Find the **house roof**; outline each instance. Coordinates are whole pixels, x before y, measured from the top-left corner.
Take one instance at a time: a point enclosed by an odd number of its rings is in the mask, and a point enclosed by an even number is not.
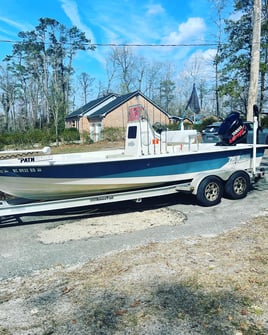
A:
[[[134,92],[119,96],[115,99],[106,105],[101,108],[97,110],[92,114],[90,115],[90,119],[98,118],[102,118],[104,117],[118,107],[123,104],[136,95],[137,95],[137,91]]]
[[[138,89],[137,91],[136,91],[119,96],[115,99],[106,105],[99,109],[89,116],[90,119],[98,118],[102,118],[104,117],[115,109],[119,107],[128,101],[132,98],[139,95],[150,102],[153,105],[160,110],[170,118],[169,114],[147,97],[142,94]]]
[[[71,119],[77,118],[85,116],[92,120],[95,119],[102,119],[108,114],[128,101],[132,98],[136,96],[141,96],[148,101],[166,115],[170,118],[170,115],[159,106],[150,99],[144,95],[138,90],[133,92],[125,94],[120,96],[116,94],[112,93],[106,96],[92,101],[81,107],[75,111],[69,114],[66,118],[66,120]]]
[[[107,95],[106,96],[95,99],[82,106],[76,110],[72,112],[66,116],[66,120],[71,119],[77,118],[81,117],[92,110],[96,108],[102,104],[106,101],[113,97],[116,97],[117,95],[113,93],[111,93]]]

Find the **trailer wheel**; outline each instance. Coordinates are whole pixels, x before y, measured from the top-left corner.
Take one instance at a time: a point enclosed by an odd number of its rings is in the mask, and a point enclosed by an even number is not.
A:
[[[250,187],[250,179],[248,174],[244,171],[238,171],[234,173],[233,173],[227,181],[225,185],[225,196],[228,198],[236,200],[239,199],[246,197]]]
[[[223,193],[223,184],[220,178],[219,178],[215,176],[209,176],[205,178],[204,178],[199,185],[196,197],[199,204],[206,207],[213,206],[219,203],[220,203]]]

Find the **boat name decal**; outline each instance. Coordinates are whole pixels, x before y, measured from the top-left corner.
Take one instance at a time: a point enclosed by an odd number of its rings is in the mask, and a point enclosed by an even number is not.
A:
[[[24,157],[20,159],[20,163],[26,163],[35,162],[35,157]]]
[[[23,157],[19,159],[20,163],[28,163],[37,162],[44,161],[48,161],[54,159],[50,156],[39,156],[35,157]]]
[[[241,155],[233,156],[229,157],[229,162],[231,163],[235,163],[239,161],[248,161],[246,160],[250,159],[250,154],[245,154]]]
[[[234,166],[236,166],[236,164],[245,162],[249,160],[250,158],[250,154],[245,154],[241,155],[233,156],[229,157],[229,164],[230,164]]]
[[[234,163],[240,160],[240,156],[231,156],[233,157],[229,157],[229,162],[232,163],[233,162]]]

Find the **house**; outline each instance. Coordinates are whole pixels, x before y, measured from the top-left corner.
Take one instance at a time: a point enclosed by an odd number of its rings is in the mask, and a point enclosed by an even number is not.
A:
[[[156,123],[167,124],[171,123],[171,116],[151,100],[139,91],[134,92],[122,95],[111,93],[103,97],[93,100],[69,114],[66,118],[66,128],[74,127],[81,133],[86,132],[90,134],[90,138],[94,141],[99,141],[101,138],[101,131],[105,128],[111,127],[122,128],[126,128],[128,115],[128,108],[133,105],[141,104],[147,112],[152,125]]]

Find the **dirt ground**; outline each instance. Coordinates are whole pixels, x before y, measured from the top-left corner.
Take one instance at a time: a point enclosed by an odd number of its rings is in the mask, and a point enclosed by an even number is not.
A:
[[[59,263],[53,268],[36,272],[29,276],[12,278],[2,281],[0,285],[0,335],[43,335],[54,334],[61,335],[87,334],[101,335],[118,334],[156,335],[165,334],[254,335],[268,334],[268,216],[261,216],[234,229],[217,236],[212,236],[177,239],[171,242],[151,243],[132,249],[109,254],[89,262],[71,267],[64,267]],[[102,220],[87,221],[54,227],[41,233],[38,237],[41,243],[64,243],[71,239],[85,239],[106,234],[128,232],[131,225],[132,214],[122,216],[106,218],[116,223],[112,232],[106,230]],[[162,210],[157,209],[145,214],[137,213],[141,229],[149,229],[152,222],[161,224]],[[176,214],[176,224],[183,224],[183,215],[167,210],[168,221],[171,225]]]
[[[167,208],[161,208],[157,209],[130,213],[123,213],[97,217],[84,219],[79,221],[66,224],[61,224],[46,230],[42,230],[39,234],[38,238],[40,242],[45,244],[58,243],[63,243],[72,240],[78,240],[96,237],[103,237],[109,235],[115,235],[133,232],[136,231],[142,231],[149,228],[166,225],[166,226],[183,224],[185,217],[181,212]]]

